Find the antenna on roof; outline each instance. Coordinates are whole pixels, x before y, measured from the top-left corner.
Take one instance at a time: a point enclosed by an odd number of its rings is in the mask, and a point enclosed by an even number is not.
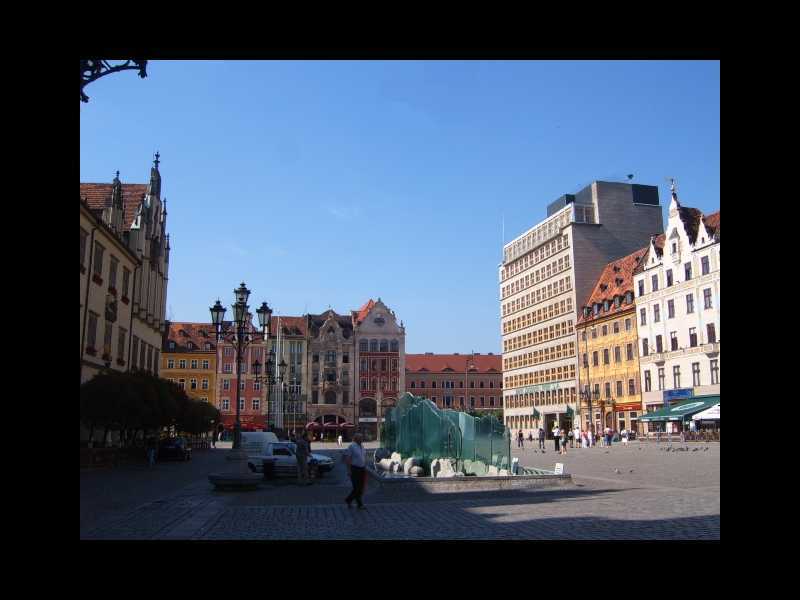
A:
[[[633,179],[634,177],[634,175],[632,174],[628,174],[627,177],[629,181]]]

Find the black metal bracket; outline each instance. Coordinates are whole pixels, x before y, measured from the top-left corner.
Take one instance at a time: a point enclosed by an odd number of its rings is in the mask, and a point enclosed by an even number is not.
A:
[[[129,59],[121,64],[112,65],[108,60],[98,59],[81,59],[80,90],[80,101],[86,103],[90,99],[84,92],[85,86],[94,81],[106,75],[125,70],[138,70],[140,79],[147,77],[146,68],[148,60]]]

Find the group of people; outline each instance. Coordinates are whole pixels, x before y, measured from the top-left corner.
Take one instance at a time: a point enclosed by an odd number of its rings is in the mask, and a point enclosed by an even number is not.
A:
[[[601,436],[595,436],[593,429],[582,430],[578,427],[566,430],[555,424],[551,432],[554,440],[554,450],[561,454],[566,454],[568,443],[570,448],[578,447],[587,448],[595,446],[598,440],[602,447],[610,447],[615,434],[610,427],[606,427]],[[545,430],[540,427],[528,433],[528,441],[532,443],[537,438],[539,449],[545,450]],[[624,446],[628,445],[630,434],[628,430],[623,428],[619,435]],[[517,442],[518,448],[524,448],[525,437],[521,428],[517,435]]]

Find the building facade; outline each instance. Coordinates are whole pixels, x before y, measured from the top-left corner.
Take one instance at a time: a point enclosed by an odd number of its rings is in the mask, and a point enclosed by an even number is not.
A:
[[[406,380],[405,391],[432,400],[439,408],[463,411],[502,410],[502,357],[493,353],[447,354],[424,353],[406,355]]]
[[[642,389],[644,408],[648,413],[663,408],[665,392],[672,390],[690,390],[692,396],[720,395],[720,211],[705,217],[700,210],[681,206],[673,186],[666,233],[652,238],[645,257],[634,273],[635,301],[638,327]]]
[[[355,335],[355,357],[354,364],[358,386],[355,391],[357,402],[354,422],[367,439],[380,439],[380,424],[384,419],[383,415],[386,410],[394,406],[405,385],[405,329],[402,322],[398,323],[395,313],[378,298],[377,302],[371,299],[358,310],[351,312]]]
[[[277,382],[269,392],[268,403],[265,403],[265,412],[270,429],[279,428],[289,430],[298,430],[304,428],[310,417],[308,409],[309,359],[307,352],[308,343],[307,336],[307,317],[273,316],[270,325],[269,352],[274,356],[275,370],[272,374]],[[283,382],[279,381],[280,371],[279,366],[282,361],[287,365]]]
[[[80,183],[81,207],[81,383],[91,378],[103,367],[146,370],[158,374],[161,362],[159,356],[164,334],[170,245],[166,227],[166,197],[162,203],[158,153],[147,184],[121,184],[118,174],[110,184]]]
[[[187,395],[199,401],[206,402],[218,407],[217,396],[217,380],[216,376],[217,352],[214,326],[210,323],[168,323],[162,353],[160,369],[160,376],[173,382],[186,391]]]
[[[589,297],[583,302],[576,327],[578,350],[581,359],[578,373],[580,409],[579,414],[584,428],[591,426],[595,432],[601,431],[606,427],[620,431],[624,429],[638,431],[638,419],[642,412],[638,351],[638,340],[634,299],[633,271],[647,255],[647,248],[643,248],[627,256],[611,262],[604,269]]]
[[[576,194],[563,196],[548,206],[548,217],[503,247],[503,261],[499,267],[501,332],[503,348],[503,399],[504,417],[530,425],[523,432],[542,425],[548,432],[555,422],[566,428],[573,425],[578,398],[578,364],[575,334],[578,300],[588,297],[604,267],[615,257],[624,256],[644,246],[654,231],[660,231],[663,222],[657,187],[596,181]]]

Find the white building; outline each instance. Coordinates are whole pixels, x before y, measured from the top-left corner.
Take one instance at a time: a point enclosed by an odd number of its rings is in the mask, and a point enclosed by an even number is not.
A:
[[[663,222],[657,187],[596,181],[576,194],[563,196],[548,206],[548,217],[503,247],[503,263],[499,266],[501,331],[503,347],[503,403],[505,424],[515,432],[521,428],[525,433],[541,425],[549,432],[555,422],[568,427],[577,413],[577,361],[575,327],[578,306],[589,296],[602,270],[611,260],[627,255],[644,246],[653,232],[661,231]]]
[[[673,186],[666,233],[652,238],[647,254],[634,273],[635,301],[639,336],[642,397],[645,412],[652,412],[663,407],[665,390],[691,390],[693,396],[720,394],[720,211],[704,217],[700,210],[681,206]]]

